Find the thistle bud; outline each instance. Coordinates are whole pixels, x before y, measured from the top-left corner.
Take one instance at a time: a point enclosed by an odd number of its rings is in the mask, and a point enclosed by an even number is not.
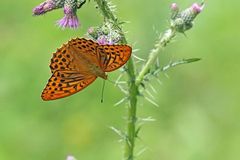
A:
[[[97,27],[90,27],[88,30],[88,36],[92,39],[96,41],[101,45],[109,44],[110,45],[119,43],[122,37],[121,38],[120,31],[116,28],[115,28],[111,22],[107,22],[101,26]]]
[[[173,28],[177,31],[183,33],[193,27],[193,21],[199,13],[203,10],[204,6],[204,4],[203,3],[199,5],[200,4],[194,3],[192,6],[180,12],[178,10],[176,6],[172,4],[171,9],[174,14],[171,17],[171,24],[172,28]],[[176,12],[177,10],[177,14]]]
[[[53,10],[55,9],[62,8],[64,4],[64,1],[66,0],[47,0],[43,2],[37,6],[33,9],[33,15],[41,15],[48,12]]]

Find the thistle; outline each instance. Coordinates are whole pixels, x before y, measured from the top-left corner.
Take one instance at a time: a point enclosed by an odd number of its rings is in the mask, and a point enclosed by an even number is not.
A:
[[[193,21],[199,13],[203,10],[204,6],[204,3],[200,4],[195,3],[190,7],[184,10],[179,12],[179,9],[176,3],[173,3],[171,6],[172,15],[171,18],[171,27],[175,29],[176,29],[176,31],[183,33],[193,27]]]
[[[125,67],[125,71],[128,79],[125,83],[124,89],[120,87],[120,90],[125,93],[125,97],[119,103],[127,102],[128,106],[127,108],[126,125],[126,131],[122,131],[115,128],[111,127],[121,138],[124,143],[124,160],[135,160],[135,141],[141,129],[141,125],[145,122],[155,121],[152,117],[144,118],[137,117],[137,103],[141,90],[146,91],[149,96],[154,97],[151,93],[146,90],[146,84],[150,84],[150,77],[153,76],[158,78],[157,76],[159,72],[163,72],[173,67],[183,64],[191,63],[200,60],[199,58],[184,59],[172,62],[165,66],[160,66],[157,62],[159,54],[174,38],[179,33],[184,33],[193,27],[193,22],[198,14],[204,9],[204,3],[200,4],[195,3],[187,9],[180,10],[177,4],[173,3],[170,8],[171,10],[170,24],[164,33],[160,35],[153,48],[147,55],[149,55],[147,59],[142,64],[142,68],[137,70],[133,58],[130,58]],[[114,13],[115,9],[107,0],[95,0],[100,11],[104,18],[104,22],[103,25],[96,27],[90,27],[87,34],[90,38],[102,45],[108,44],[109,45],[121,43],[128,44],[121,26],[122,23],[118,21],[118,19]],[[86,1],[74,0],[47,0],[33,10],[34,15],[40,15],[57,8],[64,8],[65,17],[58,22],[59,26],[63,27],[76,28],[79,24],[76,12]],[[152,99],[146,96],[142,96],[152,104],[157,105]],[[75,160],[73,156],[68,156],[67,160]],[[154,88],[150,86],[153,91],[157,92]]]
[[[57,22],[59,26],[63,28],[67,28],[67,27],[75,29],[79,26],[79,22],[78,18],[76,14],[77,8],[77,3],[76,1],[66,0],[64,4],[64,14],[65,14],[63,18]]]
[[[36,7],[33,10],[33,15],[41,15],[56,9],[63,8],[64,13],[64,17],[61,19],[57,21],[58,26],[64,29],[66,28],[77,29],[80,24],[77,15],[77,9],[80,9],[82,6],[86,1],[87,0],[46,0],[46,1],[40,4]]]
[[[46,13],[55,9],[62,8],[64,5],[64,1],[66,0],[59,0],[61,1],[55,0],[45,0],[47,1],[43,2],[37,6],[33,9],[33,14],[36,15],[41,15]]]
[[[109,44],[109,45],[116,44],[120,43],[122,39],[120,32],[118,28],[114,27],[113,23],[109,21],[110,22],[105,22],[102,26],[96,27],[90,27],[88,30],[88,36],[92,39],[96,41],[100,44],[102,45]]]

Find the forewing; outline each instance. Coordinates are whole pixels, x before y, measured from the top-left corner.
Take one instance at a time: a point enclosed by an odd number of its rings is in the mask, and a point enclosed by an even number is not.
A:
[[[57,49],[57,50],[53,55],[50,65],[51,71],[53,74],[55,71],[62,70],[79,70],[88,71],[88,69],[86,63],[89,63],[99,65],[99,62],[97,58],[97,51],[98,43],[94,42],[91,40],[87,40],[83,38],[76,38],[76,39],[69,40],[67,44],[63,44],[61,48]]]
[[[51,71],[53,73],[58,70],[75,70],[76,65],[73,62],[74,59],[71,53],[70,47],[69,44],[63,44],[61,48],[57,49],[57,50],[54,54],[53,52],[53,57],[52,57],[50,65]]]
[[[43,91],[41,96],[43,100],[53,100],[69,96],[73,94],[78,92],[86,87],[94,81],[97,77],[93,75],[84,74],[76,72],[77,71],[68,70],[64,70],[62,71],[55,71],[49,80],[44,90]]]
[[[99,46],[97,49],[98,56],[100,61],[100,65],[103,70],[103,71],[108,72],[114,71],[122,66],[127,62],[131,55],[132,49],[130,46],[126,45],[99,45]]]
[[[85,65],[87,68],[90,65],[100,65],[99,62],[97,55],[97,47],[99,46],[98,43],[94,42],[91,40],[87,40],[83,38],[75,38],[77,39],[73,39],[68,43],[71,47],[71,51],[72,49],[73,56],[79,65],[80,64]]]

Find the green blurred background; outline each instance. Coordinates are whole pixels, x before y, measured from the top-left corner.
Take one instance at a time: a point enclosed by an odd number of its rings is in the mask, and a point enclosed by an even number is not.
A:
[[[40,97],[41,92],[50,76],[49,61],[56,48],[73,37],[83,37],[90,26],[98,26],[103,19],[95,8],[94,0],[87,4],[77,13],[82,24],[78,30],[61,30],[55,26],[55,21],[63,16],[63,10],[58,10],[39,17],[33,17],[31,12],[33,7],[39,4],[41,0],[0,1],[0,6],[0,101],[0,160],[64,160],[68,154],[72,154],[79,160],[117,160],[122,158],[122,144],[118,142],[119,137],[109,129],[110,125],[124,130],[125,122],[126,106],[114,107],[114,104],[124,96],[112,83],[106,82],[104,103],[100,103],[102,82],[100,78],[86,89],[68,98],[47,102],[43,102]],[[139,98],[138,115],[142,117],[151,116],[157,120],[143,126],[140,134],[141,140],[137,141],[136,152],[147,146],[147,150],[137,159],[142,160],[235,160],[240,158],[240,93],[239,44],[240,40],[239,23],[239,9],[240,1],[235,0],[229,1],[209,0],[204,11],[197,17],[194,28],[187,32],[187,37],[180,35],[166,48],[161,56],[161,62],[166,65],[170,60],[196,57],[203,58],[199,62],[177,67],[168,71],[168,78],[164,75],[159,75],[162,85],[153,84],[158,91],[155,95],[156,101],[160,107],[155,107],[142,98]],[[166,0],[130,1],[119,1],[115,0],[112,2],[118,6],[117,15],[123,20],[131,21],[124,26],[129,43],[136,49],[141,49],[136,54],[142,58],[146,58],[156,39],[157,35],[167,27],[169,14],[169,5],[174,1]],[[194,1],[189,0],[176,1],[182,8],[190,6]],[[109,74],[109,79],[114,80],[121,72],[117,71]]]

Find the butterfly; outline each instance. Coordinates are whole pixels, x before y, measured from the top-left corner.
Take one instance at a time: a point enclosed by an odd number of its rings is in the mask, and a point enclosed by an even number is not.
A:
[[[78,92],[85,88],[93,82],[94,82],[97,77],[100,77],[106,80],[107,76],[105,72],[110,72],[115,70],[119,68],[125,64],[131,56],[132,48],[127,45],[101,45],[96,42],[82,38],[71,39],[67,44],[63,44],[61,48],[57,49],[53,56],[51,60],[50,67],[52,74],[41,96],[43,100],[53,100],[66,97]]]

